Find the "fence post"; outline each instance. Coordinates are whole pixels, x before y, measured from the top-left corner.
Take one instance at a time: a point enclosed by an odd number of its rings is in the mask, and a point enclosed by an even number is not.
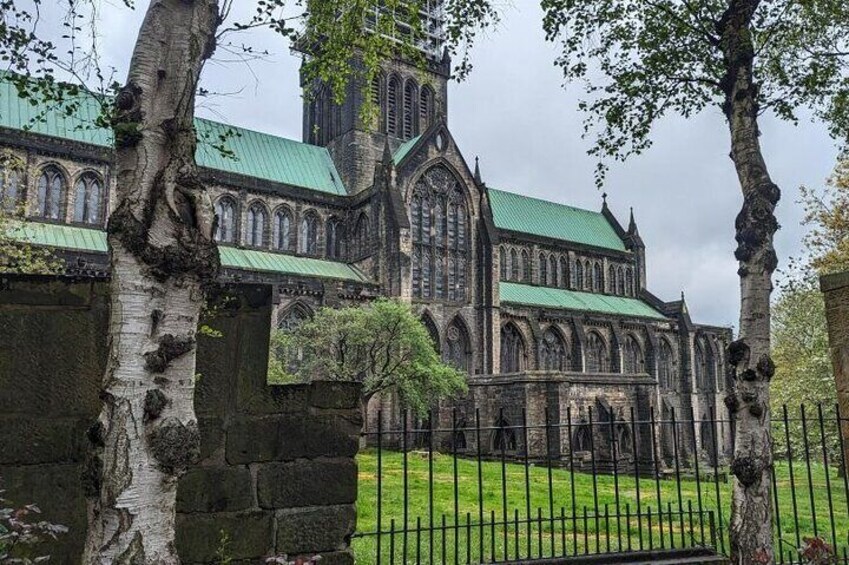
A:
[[[829,343],[840,412],[844,415],[849,415],[849,271],[841,273],[827,275],[820,277],[820,288],[824,296],[826,317],[828,328]],[[843,420],[840,427],[844,450],[844,460],[849,461],[849,420]]]

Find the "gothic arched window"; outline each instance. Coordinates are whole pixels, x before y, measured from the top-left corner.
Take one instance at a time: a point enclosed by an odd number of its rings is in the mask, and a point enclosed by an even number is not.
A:
[[[561,257],[559,261],[560,265],[560,286],[566,288],[569,284],[569,274],[568,261],[565,257]]]
[[[331,218],[327,224],[327,257],[333,259],[342,259],[344,254],[345,226],[338,218]]]
[[[633,335],[627,335],[624,346],[624,365],[626,374],[637,374],[645,372],[645,362],[641,346]]]
[[[508,323],[501,330],[500,336],[501,340],[501,373],[516,373],[524,370],[525,362],[525,350],[524,341],[519,331],[514,324]]]
[[[467,278],[468,260],[471,248],[468,228],[469,222],[462,185],[446,167],[438,165],[427,170],[415,184],[410,204],[410,210],[413,245],[413,293],[414,297],[445,299],[452,301],[464,301],[467,293]]]
[[[616,294],[616,269],[614,265],[610,265],[608,269],[607,288],[608,292],[612,294]]]
[[[414,80],[408,79],[404,85],[403,108],[403,116],[402,125],[403,129],[402,136],[405,139],[410,139],[418,134],[418,106],[419,102],[418,87]]]
[[[447,362],[457,369],[466,373],[471,373],[471,346],[468,333],[465,328],[465,324],[456,318],[449,325],[446,331],[446,346]]]
[[[609,372],[610,363],[609,362],[609,354],[607,345],[603,338],[595,332],[590,332],[587,337],[586,352],[586,371],[590,373],[604,373]]]
[[[634,296],[635,292],[634,285],[634,280],[633,271],[630,267],[626,271],[626,292],[628,296]]]
[[[548,328],[543,334],[541,348],[541,362],[543,370],[564,371],[569,369],[569,362],[568,349],[564,341],[559,332],[552,328]]]
[[[0,210],[10,213],[14,213],[17,209],[20,203],[21,196],[19,188],[20,179],[20,175],[17,169],[10,167],[2,167],[0,170]]]
[[[375,112],[379,131],[385,133],[386,120],[385,115],[383,101],[383,95],[384,77],[379,73],[372,78],[370,91],[371,101],[375,108]]]
[[[499,249],[499,260],[500,280],[508,280],[508,272],[507,255],[505,250],[502,246]]]
[[[521,254],[521,262],[522,282],[531,282],[531,266],[529,254],[524,249]]]
[[[234,243],[236,240],[236,227],[238,223],[236,209],[236,203],[230,196],[224,196],[218,200],[215,206],[215,210],[217,218],[217,226],[215,236],[215,240],[221,243]]]
[[[702,337],[696,341],[695,348],[695,377],[697,390],[704,392],[714,392],[716,387],[716,366],[712,348]]]
[[[58,220],[62,219],[62,210],[66,197],[66,187],[64,177],[57,167],[51,165],[44,168],[38,180],[38,215],[43,218]]]
[[[548,285],[548,279],[547,260],[544,254],[540,253],[538,258],[539,272],[539,285]]]
[[[557,264],[555,256],[551,255],[549,259],[549,274],[551,286],[556,287],[559,285],[559,280],[557,269]]]
[[[592,265],[589,261],[586,261],[584,265],[584,275],[585,279],[584,281],[586,290],[593,290],[594,286],[593,270]]]
[[[439,353],[441,348],[440,343],[439,333],[436,325],[430,315],[426,314],[422,316],[421,321],[428,333],[431,341],[436,352]]]
[[[264,247],[266,243],[265,240],[265,230],[267,223],[267,214],[263,205],[259,202],[255,202],[249,207],[247,215],[247,222],[245,238],[246,238],[246,245],[254,247]]]
[[[583,290],[584,286],[583,264],[580,260],[576,260],[575,264],[574,275],[574,282],[573,286],[578,290]]]
[[[317,255],[318,251],[318,218],[314,213],[308,212],[301,220],[299,235],[299,252],[308,255]]]
[[[368,215],[363,211],[359,216],[356,223],[354,233],[354,251],[358,257],[362,257],[368,255],[370,250],[370,223]]]
[[[285,209],[280,209],[275,214],[272,233],[272,245],[274,249],[282,251],[289,251],[293,249],[292,238],[293,234],[292,225],[292,217],[290,212]]]
[[[395,76],[391,76],[388,82],[387,93],[386,132],[390,135],[397,136],[399,132],[399,100],[401,96],[400,80]]]
[[[499,417],[494,426],[493,441],[493,450],[497,452],[508,452],[517,450],[517,441],[516,432],[506,419]]]
[[[102,187],[99,177],[93,173],[84,173],[77,181],[75,187],[74,216],[74,222],[92,224],[97,224],[101,218]]]
[[[510,279],[514,281],[518,281],[520,269],[519,265],[518,256],[516,250],[512,249],[510,253]]]
[[[594,276],[593,277],[593,290],[596,292],[603,292],[603,269],[600,262],[595,262],[593,269]]]
[[[432,123],[433,119],[434,94],[432,89],[426,85],[421,88],[419,105],[420,121],[420,131],[424,131]]]
[[[620,266],[617,271],[617,294],[621,295],[625,295],[625,288],[624,269]]]
[[[672,347],[666,339],[661,339],[659,348],[658,369],[658,378],[661,388],[671,390],[676,388],[678,380],[677,369],[677,365]]]

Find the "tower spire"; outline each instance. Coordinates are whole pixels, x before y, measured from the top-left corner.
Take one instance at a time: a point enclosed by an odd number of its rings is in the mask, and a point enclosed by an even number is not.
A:
[[[382,163],[385,165],[390,165],[394,164],[393,154],[392,153],[388,137],[386,137],[384,141],[384,145],[382,159]]]
[[[479,162],[479,158],[477,155],[475,158],[475,162],[474,179],[478,185],[482,184],[482,180]]]
[[[633,235],[638,233],[638,229],[635,221],[634,214],[634,210],[632,206],[630,209],[630,218],[629,222],[628,233]]]
[[[608,194],[605,192],[603,192],[602,195],[603,202],[602,209],[603,210],[607,209],[608,208],[607,199]]]

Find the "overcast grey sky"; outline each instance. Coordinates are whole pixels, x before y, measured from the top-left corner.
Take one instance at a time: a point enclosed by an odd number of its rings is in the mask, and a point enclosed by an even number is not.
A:
[[[540,25],[541,12],[537,2],[519,0],[505,12],[502,25],[477,44],[472,58],[476,68],[468,81],[450,86],[449,126],[468,162],[480,157],[483,176],[488,185],[590,209],[600,209],[601,195],[593,183],[594,161],[585,154],[591,142],[581,139],[582,116],[576,109],[579,85],[564,88],[559,70],[553,65],[556,49],[544,41]],[[624,164],[613,164],[606,187],[611,207],[623,223],[627,223],[629,207],[633,207],[647,251],[649,289],[664,300],[675,300],[684,290],[693,318],[702,323],[737,326],[739,295],[732,226],[742,200],[731,160],[726,125],[718,110],[710,110],[690,120],[669,119],[659,124],[653,136],[655,143],[649,152]],[[254,31],[231,39],[272,51],[271,59],[246,65],[214,61],[206,68],[203,83],[209,90],[234,94],[203,101],[200,115],[295,139],[301,137],[301,104],[297,73],[299,62],[282,39],[269,32]],[[784,194],[777,214],[782,227],[776,238],[781,263],[800,249],[802,211],[797,202],[799,185],[821,186],[834,166],[838,150],[820,125],[808,123],[795,127],[769,118],[763,121],[762,141],[771,172]],[[122,82],[145,4],[142,0],[134,13],[115,0],[103,0],[100,31],[104,64],[116,67]],[[239,9],[252,10],[253,1],[238,0]],[[224,60],[228,54],[219,52],[217,57]]]

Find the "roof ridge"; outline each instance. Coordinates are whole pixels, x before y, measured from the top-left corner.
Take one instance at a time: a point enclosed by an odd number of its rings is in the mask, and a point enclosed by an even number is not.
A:
[[[326,147],[280,135],[252,128],[252,127],[241,126],[225,122],[199,116],[195,116],[194,120],[201,121],[220,126],[229,127],[260,135],[290,142],[322,150],[329,152]]]
[[[588,213],[596,215],[602,215],[601,212],[579,207],[572,205],[545,199],[540,197],[528,195],[503,189],[488,187],[489,191],[493,191],[512,196],[529,199],[570,209],[575,211]]]

